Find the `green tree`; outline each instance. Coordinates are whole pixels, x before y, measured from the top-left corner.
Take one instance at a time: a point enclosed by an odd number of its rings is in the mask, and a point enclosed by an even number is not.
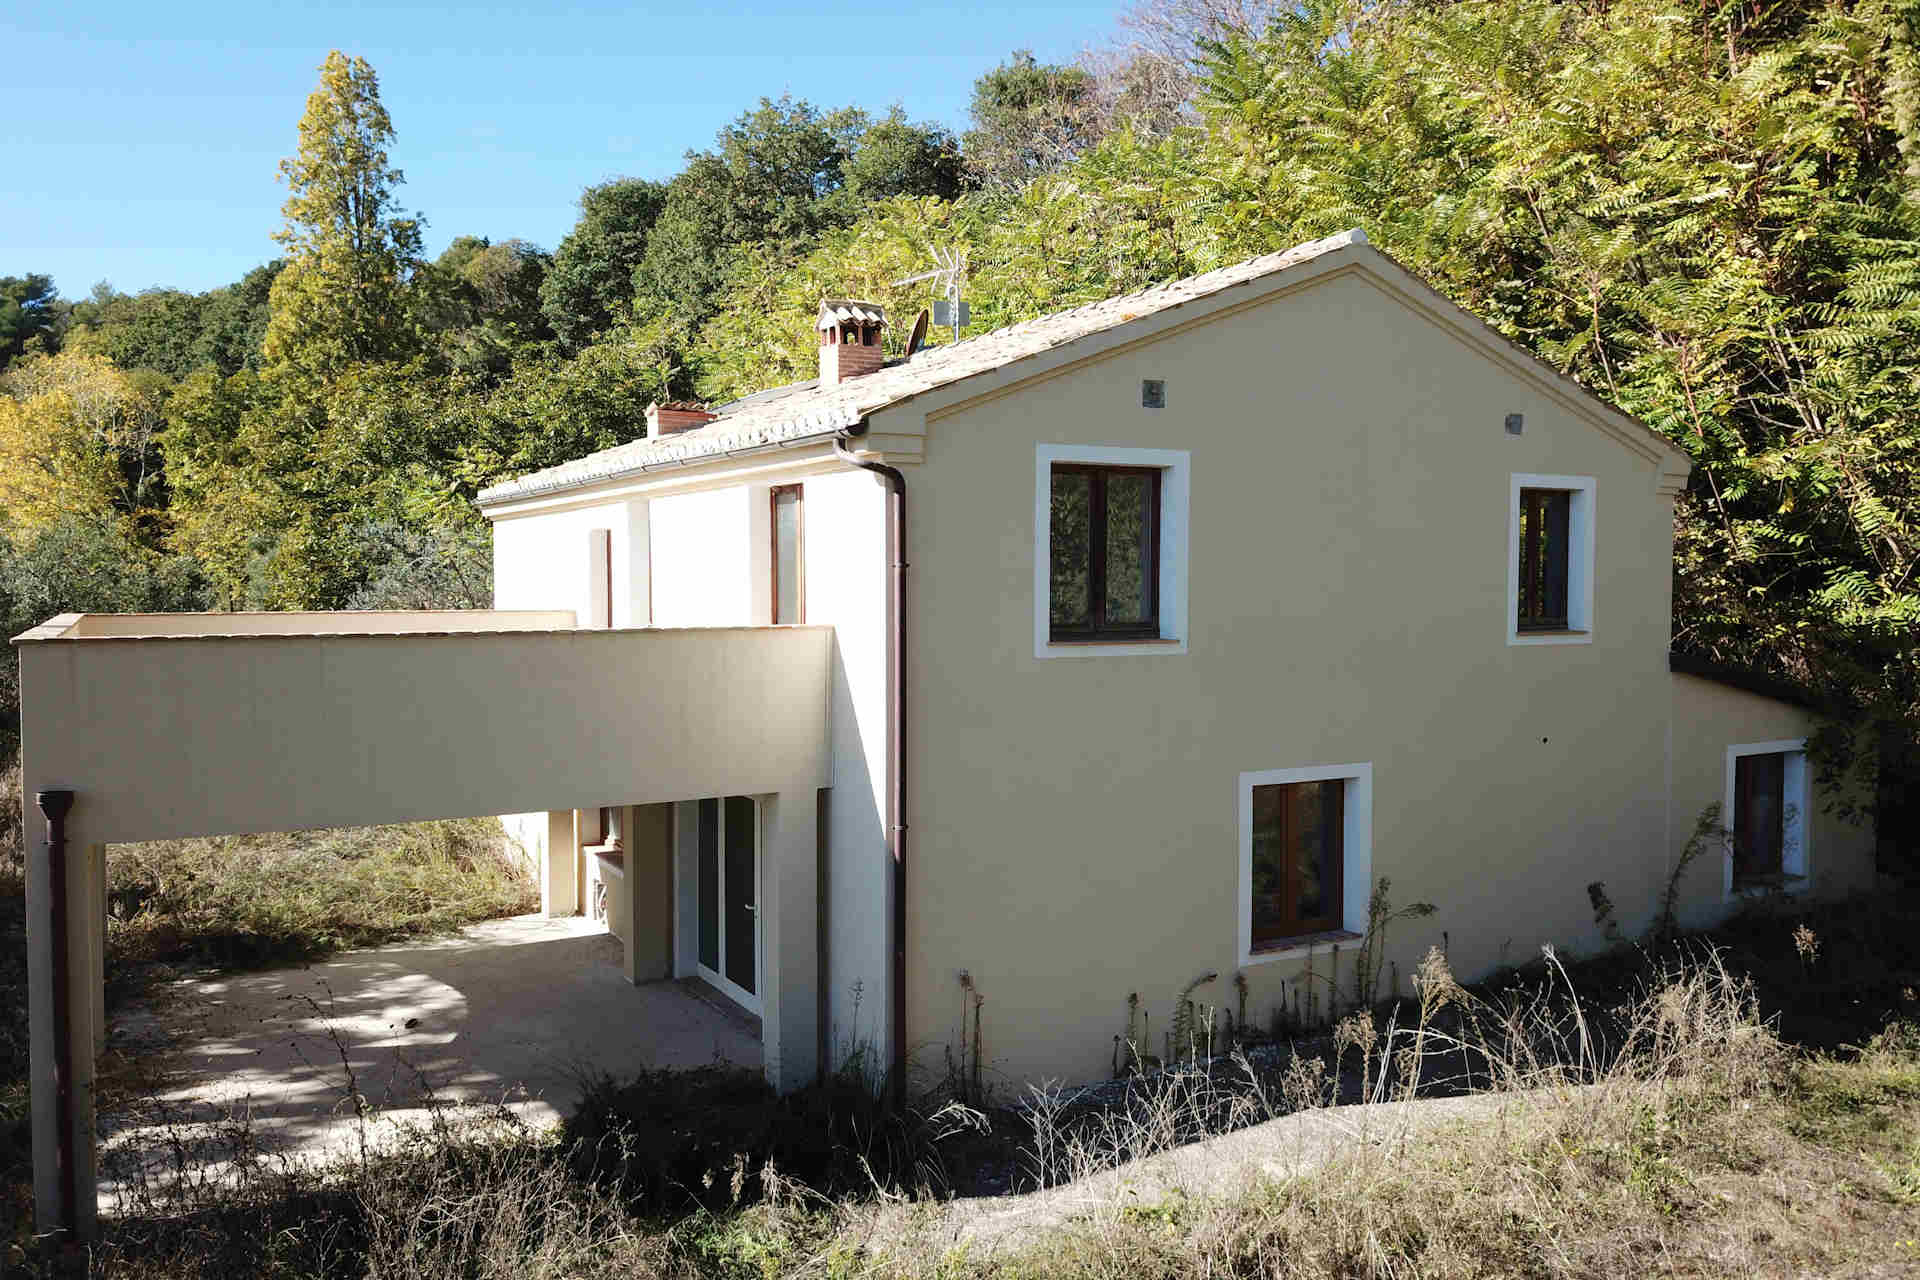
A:
[[[188,557],[160,553],[143,543],[124,516],[66,513],[46,527],[30,532],[0,533],[0,627],[13,636],[64,612],[159,612],[199,610],[210,604],[206,584],[197,564]],[[12,760],[19,744],[18,663],[0,663],[0,767]]]
[[[151,370],[174,379],[185,376],[203,360],[198,341],[205,307],[204,296],[171,289],[152,289],[128,296],[102,285],[89,300],[73,306],[62,342],[63,349],[103,354],[124,370]]]
[[[915,313],[931,299],[925,282],[902,286],[893,283],[927,270],[929,243],[953,249],[975,248],[983,231],[972,207],[935,198],[902,196],[869,205],[853,226],[824,233],[810,254],[791,267],[765,246],[745,249],[735,257],[723,293],[726,305],[705,325],[689,358],[701,397],[721,402],[768,387],[812,378],[817,375],[818,357],[814,326],[821,297],[850,295],[884,305],[892,322],[882,333],[890,355],[902,355]],[[946,331],[936,330],[929,336],[937,343]]]
[[[258,370],[263,364],[265,334],[271,315],[271,289],[286,264],[279,258],[249,271],[239,282],[205,293],[199,332],[195,339],[195,367],[211,364],[224,375],[231,375],[244,368]]]
[[[851,108],[828,112],[784,96],[777,101],[766,99],[718,132],[715,151],[689,154],[687,169],[672,182],[634,278],[636,312],[668,314],[689,331],[718,306],[731,254],[742,245],[771,245],[789,259],[797,257],[823,229],[850,222],[856,210],[846,191],[848,162],[868,123],[864,113]]]
[[[1092,75],[1076,67],[1039,63],[1030,50],[1019,50],[1007,61],[976,80],[969,110],[973,126],[963,139],[968,166],[982,183],[1000,189],[1018,189],[1045,173],[1061,168],[1099,140],[1099,119]]]
[[[552,330],[569,350],[576,350],[626,316],[632,304],[634,272],[645,255],[647,238],[665,205],[667,185],[639,179],[620,179],[587,188],[580,197],[580,217],[558,248],[541,287],[541,307]]]
[[[394,191],[405,180],[401,170],[389,166],[388,149],[396,135],[380,99],[377,75],[364,59],[332,51],[320,67],[320,85],[309,98],[300,124],[297,154],[281,162],[280,174],[291,192],[283,206],[286,226],[274,236],[286,249],[286,267],[271,286],[272,313],[264,341],[267,363],[324,380],[357,363],[404,358],[418,349],[408,286],[420,263],[422,222],[397,209]]]
[[[668,319],[657,318],[615,328],[569,359],[551,355],[522,363],[509,381],[490,394],[473,394],[445,404],[435,421],[445,455],[453,459],[440,481],[448,525],[478,489],[496,480],[575,459],[587,453],[638,438],[645,433],[644,407],[651,401],[670,398],[684,381],[682,348]]]
[[[541,287],[551,261],[543,251],[526,241],[514,239],[495,244],[482,237],[461,236],[419,278],[423,326],[435,337],[442,360],[455,372],[493,380],[507,373],[520,350],[553,337],[541,307]]]
[[[1017,192],[1003,197],[972,272],[974,323],[989,329],[1206,270],[1246,255],[1221,241],[1212,224],[1222,196],[1190,130],[1151,141],[1124,129],[1086,152],[1068,168],[1039,176]]]
[[[33,345],[42,341],[50,332],[57,316],[57,293],[50,275],[32,273],[19,277],[0,277],[0,370],[4,368]]]
[[[167,403],[167,423],[159,438],[172,502],[173,546],[202,565],[221,608],[243,608],[257,601],[258,566],[273,542],[270,494],[253,467],[255,437],[271,410],[271,397],[257,372],[245,368],[226,378],[209,366],[185,378]]]
[[[957,198],[964,188],[965,168],[957,138],[938,124],[909,122],[903,109],[896,105],[883,117],[865,128],[845,168],[845,183],[853,202],[860,207],[898,196],[929,196],[945,199]]]
[[[421,313],[433,296],[420,255],[420,223],[397,209],[393,193],[403,177],[387,160],[394,133],[371,66],[336,51],[328,55],[300,123],[298,151],[279,167],[291,193],[283,206],[285,265],[271,283],[261,374],[188,380],[170,421],[167,446],[181,545],[198,549],[227,600],[271,607],[339,608],[380,568],[383,553],[361,535],[374,521],[404,517],[405,503],[436,460],[419,455],[439,394],[426,378]]]

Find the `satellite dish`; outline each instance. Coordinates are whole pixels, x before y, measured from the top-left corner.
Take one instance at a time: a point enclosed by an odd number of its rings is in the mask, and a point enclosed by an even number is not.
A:
[[[930,317],[928,311],[923,308],[918,314],[911,331],[907,346],[907,357],[911,358],[924,344],[928,330]]]

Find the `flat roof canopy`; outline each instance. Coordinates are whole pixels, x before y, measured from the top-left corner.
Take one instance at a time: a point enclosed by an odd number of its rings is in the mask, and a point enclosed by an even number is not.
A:
[[[63,615],[14,639],[20,667],[21,749],[29,855],[27,885],[36,1206],[42,1228],[90,1232],[94,1219],[93,1058],[104,1032],[105,845],[143,840],[658,803],[728,794],[812,793],[831,783],[828,726],[833,643],[831,627],[576,630],[573,613],[467,613]],[[815,894],[804,874],[793,897],[795,953],[811,958]],[[815,1006],[800,965],[787,980],[799,991],[776,1033],[808,1031]],[[796,806],[788,814],[811,866],[814,817]]]
[[[68,830],[78,844],[398,822],[776,791],[829,784],[827,728],[832,630],[826,627],[581,630],[567,613],[472,613],[68,615],[18,637],[24,790],[67,789],[76,795]]]

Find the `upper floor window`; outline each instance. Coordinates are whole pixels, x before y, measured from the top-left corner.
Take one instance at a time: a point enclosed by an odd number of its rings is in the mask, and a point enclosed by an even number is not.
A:
[[[1055,641],[1158,638],[1161,474],[1157,468],[1055,463],[1051,470],[1049,609],[1050,637]]]
[[[1040,659],[1135,654],[1183,654],[1187,653],[1188,561],[1191,456],[1189,451],[1118,446],[1039,444],[1036,449],[1033,539],[1034,633],[1035,656]]]
[[[1567,630],[1569,626],[1568,596],[1570,491],[1522,487],[1520,498],[1519,595],[1516,624],[1520,631]]]
[[[1595,481],[1592,477],[1514,474],[1510,478],[1507,615],[1506,632],[1509,644],[1560,644],[1592,641],[1595,550]]]
[[[803,548],[804,526],[803,485],[775,486],[771,491],[772,569],[772,622],[776,624],[797,624],[805,621]]]

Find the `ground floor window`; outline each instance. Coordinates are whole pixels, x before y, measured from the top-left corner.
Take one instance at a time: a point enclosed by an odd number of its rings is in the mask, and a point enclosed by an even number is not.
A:
[[[1738,745],[1729,748],[1724,819],[1728,834],[1726,883],[1729,892],[1779,887],[1807,876],[1805,817],[1808,808],[1806,759],[1803,740]]]
[[[1365,900],[1371,876],[1371,765],[1356,764],[1254,772],[1241,775],[1240,935],[1242,964],[1296,953],[1308,945],[1333,941],[1364,926]]]
[[[758,804],[749,796],[701,799],[697,804],[697,957],[700,974],[754,1012],[758,1012],[760,954],[758,920],[759,846]]]

